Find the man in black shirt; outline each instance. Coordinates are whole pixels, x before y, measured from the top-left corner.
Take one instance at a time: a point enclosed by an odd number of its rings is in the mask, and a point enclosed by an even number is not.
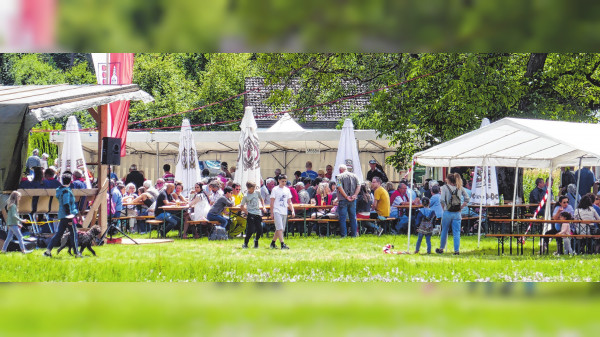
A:
[[[530,193],[529,198],[529,202],[532,204],[539,204],[543,198],[546,193],[546,188],[545,183],[543,178],[537,178],[535,184],[536,182],[536,186]],[[538,215],[543,215],[545,210],[545,205],[541,209]],[[534,210],[538,207],[532,207],[532,211],[536,211]]]
[[[142,173],[137,170],[137,165],[133,164],[132,164],[130,168],[130,172],[127,176],[125,181],[125,185],[130,184],[128,183],[133,183],[136,185],[136,189],[138,189],[143,186],[145,179]]]
[[[166,229],[162,236],[166,236],[166,232],[167,233],[180,223],[180,219],[176,216],[163,210],[161,207],[176,204],[172,199],[171,195],[175,188],[174,184],[170,183],[166,184],[166,188],[160,191],[156,202],[155,215],[156,220],[165,220],[166,224]]]
[[[367,174],[367,176],[366,180],[371,181],[373,177],[378,177],[383,181],[381,182],[386,183],[388,180],[387,176],[383,171],[378,164],[376,160],[373,159],[369,161],[370,169]]]

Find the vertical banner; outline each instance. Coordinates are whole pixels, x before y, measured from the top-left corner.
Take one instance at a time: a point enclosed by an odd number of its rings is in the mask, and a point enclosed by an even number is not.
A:
[[[480,167],[475,167],[472,190],[471,201],[474,204],[495,205],[499,205],[499,197],[496,170],[494,166],[487,166],[487,172],[483,172],[486,170]],[[486,118],[484,118],[480,127],[481,128],[488,126],[491,122]],[[487,189],[484,185],[484,181],[487,182]],[[488,175],[484,180],[484,174]],[[484,196],[485,192],[488,194]]]
[[[93,53],[92,56],[94,63],[98,84],[112,85],[132,84],[134,57],[134,53]],[[109,137],[121,138],[121,156],[126,156],[126,139],[128,126],[129,108],[130,101],[117,101],[109,104]]]
[[[2,0],[0,3],[0,45],[2,45],[4,50],[24,51],[49,50],[55,49],[55,32],[57,5],[57,0]]]

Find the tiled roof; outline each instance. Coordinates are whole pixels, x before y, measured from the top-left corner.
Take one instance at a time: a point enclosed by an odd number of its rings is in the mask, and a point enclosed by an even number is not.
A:
[[[260,90],[253,90],[245,95],[245,106],[252,106],[257,123],[259,127],[267,127],[273,124],[280,117],[274,114],[280,111],[290,109],[293,105],[288,105],[275,110],[263,102],[270,97],[271,89],[284,89],[284,84],[277,84],[268,86],[264,86],[264,79],[259,77],[250,77],[245,79],[245,87],[247,91],[254,88],[260,88]],[[370,95],[364,95],[357,97],[345,100],[339,103],[318,107],[314,109],[314,116],[307,115],[307,123],[300,123],[304,128],[327,127],[334,126],[352,112],[363,111],[370,102]],[[347,91],[345,95],[351,95],[366,91],[366,87],[356,81],[347,81],[343,84]],[[294,78],[288,86],[296,95],[300,88],[300,81]]]

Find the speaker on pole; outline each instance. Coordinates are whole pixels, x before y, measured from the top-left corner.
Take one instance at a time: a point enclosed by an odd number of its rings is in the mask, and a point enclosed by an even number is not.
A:
[[[104,137],[102,140],[102,147],[101,164],[106,165],[120,165],[121,142],[121,138]]]

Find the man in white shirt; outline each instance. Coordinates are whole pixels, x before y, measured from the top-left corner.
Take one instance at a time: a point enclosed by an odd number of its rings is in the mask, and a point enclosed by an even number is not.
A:
[[[281,249],[290,249],[284,242],[283,232],[285,228],[285,224],[287,221],[287,209],[289,208],[293,217],[296,215],[291,200],[292,196],[288,187],[286,186],[287,182],[287,175],[279,175],[279,185],[273,188],[270,195],[270,205],[271,213],[270,217],[274,220],[276,229],[270,246],[272,249],[276,249],[276,240],[279,239],[281,245]]]

